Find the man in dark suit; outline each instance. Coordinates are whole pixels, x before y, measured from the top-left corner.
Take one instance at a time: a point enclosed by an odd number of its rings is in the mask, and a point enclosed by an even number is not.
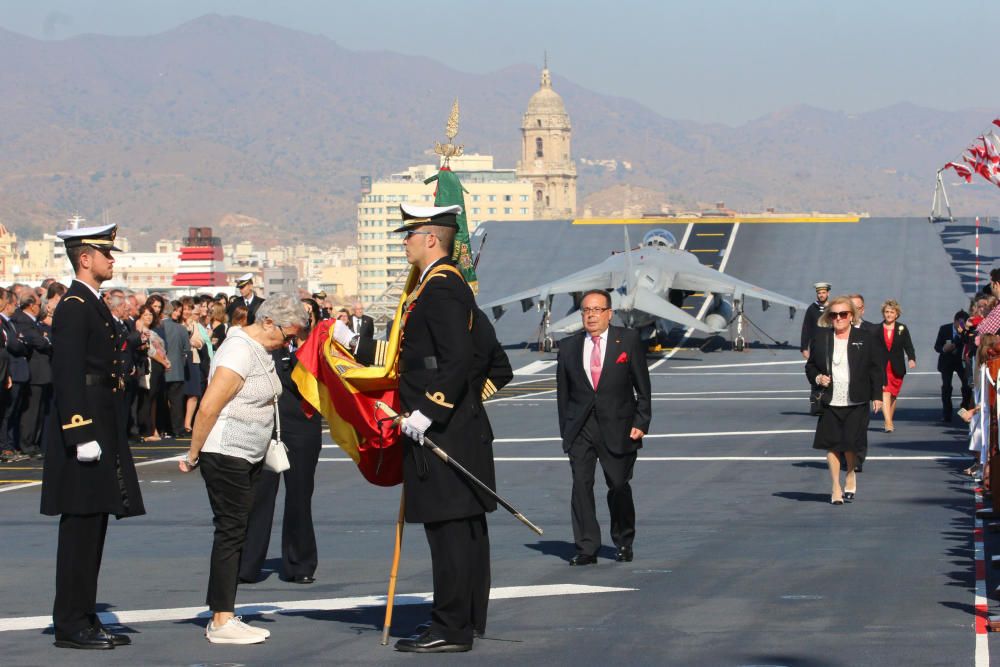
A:
[[[8,331],[5,318],[0,317],[0,367],[0,420],[4,417],[10,402],[10,392],[12,385],[10,374],[10,354],[7,349],[8,341]],[[6,462],[17,456],[13,449],[8,448],[5,433],[5,424],[0,426],[0,462]],[[0,305],[5,305],[8,300],[9,291],[0,287]]]
[[[352,307],[352,313],[348,323],[352,331],[363,339],[374,339],[374,319],[364,313],[363,305],[360,301],[356,301]]]
[[[609,489],[607,498],[611,522],[611,535],[617,549],[615,559],[620,562],[632,562],[635,527],[635,512],[630,483],[637,454],[651,421],[651,388],[644,347],[636,330],[609,326],[613,313],[610,293],[592,289],[584,294],[581,304],[584,332],[563,340],[559,347],[557,369],[557,401],[560,431],[564,450],[569,456],[573,480],[571,504],[573,530],[577,553],[570,561],[571,566],[593,564],[601,544],[600,526],[597,521],[593,489],[596,464],[599,459]]]
[[[397,641],[395,649],[406,652],[458,652],[471,650],[475,634],[485,629],[486,596],[490,586],[489,545],[486,513],[496,510],[496,500],[475,488],[455,469],[421,447],[425,434],[489,487],[495,488],[491,427],[482,403],[484,372],[477,360],[491,355],[479,352],[472,330],[476,308],[473,294],[451,258],[460,206],[418,208],[401,205],[405,225],[394,231],[407,233],[404,241],[407,260],[421,272],[419,284],[410,296],[410,303],[401,325],[404,331],[398,361],[400,374],[399,392],[402,409],[407,415],[402,422],[405,520],[423,524],[431,553],[434,597],[430,625],[414,636]],[[375,346],[354,334],[349,336],[361,352]]]
[[[825,311],[830,292],[832,285],[828,282],[822,281],[814,284],[814,288],[816,293],[816,301],[807,308],[804,315],[801,336],[800,350],[804,358],[808,358],[811,340],[815,337],[816,332],[820,315]]]
[[[96,614],[97,585],[109,514],[119,518],[144,514],[143,501],[120,410],[122,381],[118,354],[121,342],[112,315],[98,293],[101,283],[113,277],[115,225],[59,231],[76,276],[58,306],[52,327],[54,404],[48,428],[41,496],[41,513],[60,517],[53,612],[56,647],[80,649],[112,649],[131,643],[127,635],[109,633]]]
[[[246,326],[254,324],[255,320],[255,315],[259,307],[265,300],[255,294],[253,282],[253,274],[248,272],[240,276],[236,282],[236,286],[241,296],[235,297],[231,300],[227,309],[227,315],[231,319],[235,308],[240,305],[246,306],[248,312]]]
[[[956,312],[951,323],[942,325],[938,332],[934,348],[939,355],[937,365],[937,369],[941,375],[942,421],[951,423],[952,417],[952,375],[957,374],[960,384],[962,399],[962,407],[970,407],[972,403],[972,390],[967,383],[962,356],[962,340],[965,324],[969,314],[961,310]]]
[[[17,309],[18,299],[13,291],[8,291],[6,300],[2,305],[0,316],[6,339],[6,346],[9,356],[9,374],[12,381],[8,393],[5,408],[0,426],[0,436],[3,440],[4,457],[12,463],[27,459],[28,455],[20,450],[20,421],[23,410],[23,395],[30,378],[28,358],[30,350],[18,331],[12,319]]]
[[[21,387],[20,445],[23,454],[40,458],[41,451],[39,439],[41,431],[41,418],[44,412],[44,406],[48,403],[52,380],[50,362],[52,351],[52,345],[39,322],[41,307],[39,299],[29,291],[22,296],[18,310],[12,315],[11,320],[28,349],[29,380]]]

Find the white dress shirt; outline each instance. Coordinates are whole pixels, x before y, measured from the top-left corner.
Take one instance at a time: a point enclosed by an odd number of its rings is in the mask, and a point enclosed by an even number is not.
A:
[[[590,360],[594,343],[591,336],[588,332],[584,331],[585,336],[584,340],[582,361],[584,370],[588,380],[593,388],[593,381],[590,370]],[[602,368],[607,350],[607,345],[609,329],[607,329],[600,334],[601,341],[600,348],[600,353]]]

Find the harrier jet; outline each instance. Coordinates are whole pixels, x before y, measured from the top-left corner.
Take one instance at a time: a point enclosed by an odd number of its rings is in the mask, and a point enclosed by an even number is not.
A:
[[[676,239],[668,230],[656,229],[647,233],[639,247],[631,249],[626,228],[625,233],[625,251],[615,253],[598,264],[540,286],[495,300],[482,306],[483,310],[492,311],[494,320],[499,319],[509,304],[520,303],[524,313],[536,306],[542,313],[542,348],[550,351],[552,344],[551,334],[567,334],[582,329],[582,320],[575,311],[553,323],[550,319],[553,296],[567,293],[573,297],[573,311],[577,310],[583,293],[594,288],[611,291],[613,308],[624,325],[640,330],[647,339],[669,331],[671,323],[710,334],[723,332],[735,316],[741,318],[745,297],[760,299],[765,310],[773,303],[788,306],[792,317],[796,309],[806,308],[807,304],[761,288],[705,266],[691,253],[678,249]],[[682,309],[684,298],[697,292],[713,300],[704,317],[700,320]],[[722,295],[730,296],[732,302],[725,300]]]

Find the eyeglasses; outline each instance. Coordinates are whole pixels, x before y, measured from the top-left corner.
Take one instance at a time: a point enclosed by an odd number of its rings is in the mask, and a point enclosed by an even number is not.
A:
[[[594,314],[599,315],[611,309],[610,307],[584,307],[586,308],[581,308],[581,312],[586,315],[589,314]]]
[[[404,240],[408,240],[412,237],[416,235],[433,235],[433,233],[429,231],[407,231],[405,234]]]
[[[851,311],[830,311],[830,318],[834,320],[839,319],[845,319],[850,318],[852,314]]]
[[[296,337],[295,334],[288,335],[284,332],[283,328],[279,325],[275,324],[279,331],[282,335],[285,343],[289,343]]]

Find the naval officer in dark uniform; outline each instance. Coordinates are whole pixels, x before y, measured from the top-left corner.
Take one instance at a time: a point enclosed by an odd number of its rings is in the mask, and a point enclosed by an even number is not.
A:
[[[828,282],[822,281],[814,284],[814,288],[816,293],[816,300],[806,310],[804,316],[801,333],[800,350],[804,358],[808,359],[810,345],[817,332],[819,318],[826,309],[830,291],[833,286]]]
[[[241,294],[232,298],[227,309],[227,315],[231,322],[236,307],[243,305],[247,310],[247,318],[246,327],[254,324],[257,310],[264,301],[262,297],[257,296],[254,289],[253,280],[253,273],[248,272],[240,276],[236,282],[236,286]]]
[[[118,518],[145,514],[133,459],[128,445],[122,407],[124,381],[119,352],[122,339],[113,317],[98,291],[102,283],[113,276],[116,224],[58,232],[76,275],[54,314],[52,327],[54,408],[50,416],[41,495],[41,513],[60,516],[56,570],[56,591],[53,612],[56,646],[64,648],[110,649],[131,643],[128,636],[106,632],[96,613],[97,585],[109,514]]]
[[[485,362],[476,362],[493,353],[496,344],[480,352],[472,332],[476,307],[472,291],[450,258],[457,226],[458,206],[417,208],[402,204],[404,224],[395,232],[405,232],[406,259],[421,272],[420,282],[411,295],[402,321],[403,335],[399,358],[401,405],[407,415],[400,426],[405,436],[403,471],[406,522],[423,523],[432,558],[434,598],[430,625],[417,635],[396,642],[395,649],[406,652],[455,652],[471,650],[475,631],[485,629],[486,598],[489,590],[489,546],[486,513],[495,510],[497,502],[478,491],[457,471],[420,446],[426,435],[486,484],[495,489],[491,428],[482,404]],[[360,358],[365,356],[363,339],[356,342]]]

